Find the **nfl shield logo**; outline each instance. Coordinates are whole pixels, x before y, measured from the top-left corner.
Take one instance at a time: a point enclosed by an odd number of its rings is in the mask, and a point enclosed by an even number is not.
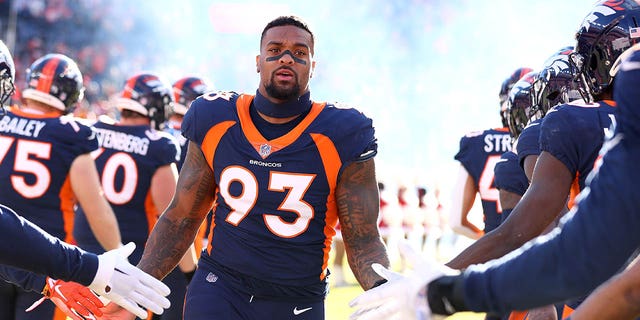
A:
[[[271,146],[267,144],[262,144],[260,147],[260,152],[259,152],[262,157],[265,158],[270,155],[271,151]]]

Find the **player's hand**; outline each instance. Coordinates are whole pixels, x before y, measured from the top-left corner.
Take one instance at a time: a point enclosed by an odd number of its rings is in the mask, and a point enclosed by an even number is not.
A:
[[[137,317],[127,310],[113,302],[107,304],[103,309],[103,316],[100,317],[99,320],[133,320]]]
[[[43,291],[44,297],[29,307],[26,311],[31,311],[46,299],[49,299],[71,319],[76,320],[95,319],[103,314],[100,308],[105,307],[102,302],[90,289],[74,282],[68,282],[52,279],[47,277],[45,288]]]
[[[142,308],[146,308],[157,314],[162,314],[164,310],[170,306],[170,301],[165,297],[170,294],[170,289],[159,280],[144,272],[132,265],[127,261],[127,257],[135,250],[135,243],[128,243],[127,245],[107,252],[98,256],[99,260],[98,270],[94,279],[89,287],[100,295],[121,306],[143,319],[147,319],[147,311]]]
[[[426,285],[434,279],[445,274],[451,274],[456,272],[415,252],[408,242],[404,241],[398,245],[401,255],[413,269],[405,275],[391,271],[378,264],[371,264],[374,271],[389,281],[363,293],[350,302],[350,306],[358,309],[350,316],[352,320],[367,320],[410,319],[418,319],[425,320],[433,318],[426,299]]]

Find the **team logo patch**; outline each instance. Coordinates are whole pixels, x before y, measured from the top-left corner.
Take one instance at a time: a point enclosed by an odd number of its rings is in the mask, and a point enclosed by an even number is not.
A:
[[[218,276],[210,272],[209,272],[206,277],[206,281],[212,283],[217,281],[218,280]]]
[[[272,151],[272,147],[268,144],[263,144],[260,146],[260,150],[259,153],[261,157],[265,158],[270,155],[271,151]]]

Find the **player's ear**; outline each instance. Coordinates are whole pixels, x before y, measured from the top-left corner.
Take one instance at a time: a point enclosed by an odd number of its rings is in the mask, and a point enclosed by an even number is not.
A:
[[[311,68],[309,78],[313,78],[314,71],[315,71],[316,62],[317,61],[313,60],[311,62]]]
[[[260,55],[257,55],[256,58],[256,72],[259,73],[260,73],[260,62],[259,64],[260,59]]]

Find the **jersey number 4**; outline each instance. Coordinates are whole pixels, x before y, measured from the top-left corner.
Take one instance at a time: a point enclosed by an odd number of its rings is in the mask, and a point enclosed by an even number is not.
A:
[[[479,190],[480,198],[485,201],[492,201],[496,202],[497,212],[502,212],[502,210],[499,199],[499,190],[493,187],[494,177],[494,169],[496,164],[500,159],[502,155],[490,155],[487,159],[482,173],[479,180]]]
[[[293,238],[306,231],[314,214],[314,208],[302,199],[316,175],[302,174],[296,174],[271,171],[267,190],[278,192],[288,192],[284,200],[277,209],[281,211],[294,212],[298,217],[292,222],[287,222],[277,215],[263,214],[265,224],[272,233],[282,238]],[[220,192],[226,203],[232,208],[225,221],[236,226],[247,216],[254,206],[258,198],[258,181],[251,171],[245,168],[237,166],[232,166],[222,170],[219,186]],[[242,184],[242,193],[236,196],[232,195],[229,190],[233,181]]]

